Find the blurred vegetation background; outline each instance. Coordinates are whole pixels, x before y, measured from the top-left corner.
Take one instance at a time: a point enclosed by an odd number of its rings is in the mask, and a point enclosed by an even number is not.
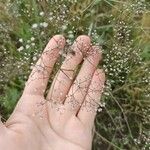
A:
[[[86,34],[91,36],[94,44],[97,44],[101,46],[103,53],[103,62],[102,64],[107,76],[106,87],[102,98],[101,107],[100,107],[102,111],[98,112],[95,122],[95,134],[93,142],[93,150],[150,150],[150,4],[149,0],[0,0],[0,113],[4,122],[7,119],[11,113],[20,97],[29,74],[31,70],[30,66],[32,66],[36,61],[50,38],[51,37],[56,34],[63,34],[66,38],[68,44],[71,44],[78,35]]]

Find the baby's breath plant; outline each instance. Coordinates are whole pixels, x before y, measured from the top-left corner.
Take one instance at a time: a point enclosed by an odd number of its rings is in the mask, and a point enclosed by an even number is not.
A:
[[[26,81],[31,70],[49,39],[51,37],[55,34],[63,34],[67,40],[67,45],[71,45],[77,36],[83,34],[89,35],[93,41],[93,44],[99,45],[103,53],[103,59],[99,66],[104,68],[106,75],[106,83],[105,88],[98,113],[95,122],[95,134],[93,142],[93,150],[110,150],[114,149],[139,150],[150,150],[150,101],[150,41],[150,5],[148,0],[125,0],[65,0],[28,0],[24,1],[18,0],[1,0],[0,5],[0,113],[4,122],[8,118],[15,106],[23,90]],[[54,73],[55,73],[58,67],[56,65]]]

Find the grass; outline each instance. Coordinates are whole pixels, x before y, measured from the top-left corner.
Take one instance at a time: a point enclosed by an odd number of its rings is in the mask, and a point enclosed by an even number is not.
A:
[[[92,37],[94,43],[99,45],[102,47],[103,55],[103,63],[102,65],[105,70],[107,77],[106,87],[102,99],[102,111],[98,113],[95,122],[95,136],[93,142],[93,150],[116,150],[120,149],[143,150],[150,150],[150,100],[150,42],[150,5],[148,0],[123,0],[62,0],[57,2],[53,1],[19,0],[1,0],[0,5],[0,89],[0,112],[3,117],[3,121],[8,118],[15,106],[22,92],[26,80],[30,72],[30,66],[34,64],[51,36],[55,34],[63,34],[68,40],[68,44],[71,44],[76,37],[81,34],[86,34]]]

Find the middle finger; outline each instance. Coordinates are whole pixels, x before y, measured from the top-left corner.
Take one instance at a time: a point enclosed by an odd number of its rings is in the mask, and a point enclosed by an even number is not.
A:
[[[60,102],[61,104],[64,100],[69,90],[72,83],[73,77],[74,79],[74,74],[77,67],[81,62],[84,56],[83,56],[91,47],[91,42],[89,37],[84,35],[80,36],[79,36],[74,43],[71,48],[73,50],[74,54],[73,56],[70,52],[67,56],[60,69],[56,75],[52,84],[49,92],[47,96],[47,100],[59,103]]]

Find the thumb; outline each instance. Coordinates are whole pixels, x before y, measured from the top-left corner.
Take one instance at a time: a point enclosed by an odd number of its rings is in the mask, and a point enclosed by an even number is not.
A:
[[[5,132],[6,127],[5,126],[2,122],[1,120],[2,116],[0,114],[0,134],[4,132]]]

